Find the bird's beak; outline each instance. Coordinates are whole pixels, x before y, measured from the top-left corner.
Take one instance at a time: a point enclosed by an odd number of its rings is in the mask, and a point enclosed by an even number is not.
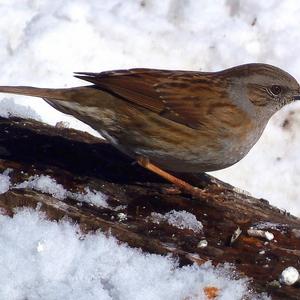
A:
[[[298,95],[293,96],[293,99],[296,100],[300,100],[300,94]]]
[[[293,98],[296,102],[296,100],[300,100],[300,87],[297,93],[297,96],[296,94]]]

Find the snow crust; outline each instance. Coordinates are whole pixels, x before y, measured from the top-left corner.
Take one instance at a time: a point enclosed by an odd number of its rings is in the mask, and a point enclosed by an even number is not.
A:
[[[219,300],[229,300],[240,299],[249,292],[246,279],[233,280],[234,270],[227,265],[215,268],[209,263],[199,266],[194,265],[179,268],[176,262],[170,258],[157,255],[144,254],[139,250],[130,248],[120,243],[112,237],[108,237],[101,233],[82,235],[78,227],[67,222],[49,222],[40,212],[27,209],[17,211],[13,218],[0,214],[0,299],[20,300],[25,299],[42,299],[46,300],[61,299],[99,299],[104,300],[113,299],[126,300],[130,299],[143,300],[160,300],[205,299],[203,288],[213,286],[219,289]],[[260,299],[253,295],[253,299]]]
[[[299,279],[299,273],[297,269],[293,267],[290,266],[283,270],[280,277],[280,282],[286,285],[292,285],[298,281]]]
[[[9,172],[11,171],[8,169],[1,174],[0,175],[0,194],[6,193],[9,189],[11,184],[10,179]]]
[[[103,192],[97,191],[91,191],[87,186],[84,193],[76,193],[66,190],[62,185],[57,183],[56,180],[47,175],[36,175],[29,178],[29,179],[14,186],[16,188],[27,188],[36,190],[45,193],[50,194],[54,197],[58,199],[63,200],[68,197],[81,202],[85,202],[96,206],[103,207],[108,207],[108,203],[106,202],[107,196],[102,193]]]
[[[201,232],[203,228],[203,226],[201,222],[197,220],[196,216],[186,211],[181,211],[171,210],[171,211],[165,214],[156,213],[156,212],[151,213],[151,220],[156,223],[161,223],[159,222],[164,221],[171,225],[180,229],[188,229],[192,230],[196,233]]]
[[[47,175],[36,175],[31,177],[27,180],[21,183],[15,185],[15,188],[27,188],[32,189],[46,193],[50,194],[54,197],[61,200],[65,199],[67,196],[67,192],[62,185],[57,183],[56,180]]]
[[[148,300],[187,299],[205,299],[205,289],[211,287],[217,288],[219,299],[230,300],[240,299],[251,292],[248,287],[248,278],[237,279],[234,268],[226,264],[215,268],[208,262],[200,266],[195,265],[179,268],[177,261],[168,257],[146,254],[120,243],[114,238],[100,232],[93,234],[82,234],[78,226],[72,224],[68,221],[52,222],[46,219],[39,209],[35,210],[25,208],[17,210],[13,218],[6,216],[4,211],[0,211],[0,299],[20,300],[25,299],[117,299],[121,300],[134,299]],[[86,194],[73,193],[68,191],[49,176],[37,175],[12,187],[17,188],[29,188],[50,194],[57,198],[62,200],[68,197],[106,207],[105,195],[97,191],[85,190]],[[164,215],[158,214],[151,216],[160,221],[167,221],[170,225],[199,232],[203,227],[193,214],[183,211],[172,210]],[[6,170],[0,177],[0,187],[2,194],[11,187],[9,174],[10,170]],[[252,299],[269,299],[264,295],[253,295]]]
[[[41,117],[40,117],[34,109],[28,105],[27,106],[18,104],[12,99],[10,98],[4,98],[0,103],[0,116],[5,118],[14,117],[18,117],[28,119],[33,119],[38,121],[42,121]]]

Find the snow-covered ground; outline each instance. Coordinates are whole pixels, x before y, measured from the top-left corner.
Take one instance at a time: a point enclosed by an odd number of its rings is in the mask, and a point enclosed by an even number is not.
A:
[[[6,216],[3,210],[0,214],[0,299],[18,300],[27,299],[74,299],[129,300],[133,299],[142,300],[180,300],[187,299],[192,300],[207,299],[208,291],[213,289],[217,294],[219,299],[230,300],[240,299],[244,296],[251,294],[248,284],[249,279],[245,277],[238,279],[234,267],[227,264],[214,268],[209,261],[200,266],[196,265],[180,268],[175,258],[146,254],[137,249],[132,249],[125,245],[119,243],[116,239],[101,232],[94,234],[82,234],[78,226],[72,224],[68,221],[51,222],[37,209],[22,208],[17,211],[13,218]],[[49,176],[33,176],[28,180],[14,185],[13,188],[27,188],[37,190],[49,194],[63,201],[67,196],[94,205],[116,210],[107,204],[105,195],[98,191],[91,191],[87,188],[83,194],[71,193]],[[166,214],[153,213],[147,221],[156,223],[165,222],[178,228],[192,230],[196,233],[202,232],[203,226],[194,215],[185,211],[172,211]],[[6,193],[12,186],[9,174],[11,170],[7,169],[0,176],[0,193]],[[270,299],[265,295],[256,295],[252,293],[251,299]],[[126,214],[119,213],[120,222],[126,218]]]
[[[86,84],[72,77],[72,71],[99,71],[122,68],[143,67],[213,71],[248,62],[263,62],[273,64],[284,69],[300,80],[300,35],[299,24],[300,2],[292,0],[270,0],[266,1],[254,0],[217,0],[213,1],[197,0],[112,0],[108,1],[60,0],[25,0],[0,0],[0,85],[32,85],[50,87],[62,87]],[[300,137],[300,103],[296,103],[284,109],[273,117],[259,142],[243,160],[231,168],[213,173],[223,180],[250,192],[255,196],[266,198],[276,205],[300,216],[300,161],[299,157]],[[46,228],[57,231],[57,235],[64,234],[75,240],[73,229],[64,230],[66,225],[58,225],[43,221],[35,213],[25,212],[11,220],[1,216],[1,247],[21,247],[16,228],[12,238],[4,234],[8,225],[20,229],[20,220],[32,220],[30,230],[35,231],[35,226],[39,221]],[[85,130],[90,130],[81,123],[56,111],[40,100],[14,96],[0,95],[6,102],[6,109],[11,99],[15,99],[18,103],[29,104],[34,108],[44,121],[54,124],[59,121],[68,120],[72,126]],[[30,275],[34,277],[43,268],[50,268],[54,266],[34,266]],[[21,251],[13,253],[22,260]],[[76,251],[75,246],[68,251]],[[148,299],[163,299],[158,297]]]
[[[188,266],[180,269],[175,260],[157,255],[144,254],[140,251],[121,245],[112,237],[108,237],[101,233],[94,235],[82,235],[78,233],[79,229],[67,222],[56,223],[45,220],[40,213],[32,210],[21,210],[12,218],[0,215],[0,264],[1,268],[0,285],[0,299],[6,300],[25,299],[34,299],[103,300],[131,300],[135,299],[146,300],[206,299],[203,288],[213,286],[220,289],[220,299],[241,299],[248,291],[246,279],[235,280],[231,278],[233,272],[228,265],[214,269],[209,262],[201,266]]]

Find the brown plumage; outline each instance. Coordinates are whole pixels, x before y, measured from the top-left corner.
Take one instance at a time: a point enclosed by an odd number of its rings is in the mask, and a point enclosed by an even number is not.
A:
[[[14,93],[44,98],[51,105],[62,112],[72,115],[86,123],[106,137],[115,147],[134,158],[143,157],[165,169],[181,172],[199,172],[217,170],[230,166],[246,155],[261,135],[270,117],[283,106],[299,98],[300,91],[297,81],[289,74],[278,68],[263,64],[248,64],[217,72],[203,72],[142,69],[122,70],[97,73],[76,73],[76,77],[94,84],[89,86],[64,89],[43,89],[28,87],[0,87],[0,92]]]

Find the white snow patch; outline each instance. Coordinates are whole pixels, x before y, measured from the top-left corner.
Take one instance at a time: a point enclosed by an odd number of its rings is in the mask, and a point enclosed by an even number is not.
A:
[[[299,279],[299,273],[297,269],[291,266],[283,270],[280,277],[280,282],[286,285],[292,285],[298,281]]]
[[[210,286],[216,287],[221,291],[218,300],[238,300],[249,294],[246,278],[234,280],[235,271],[228,265],[215,268],[208,262],[201,266],[193,265],[180,268],[174,260],[168,257],[143,253],[139,250],[130,248],[120,243],[113,237],[108,237],[102,233],[81,235],[79,227],[64,221],[58,222],[51,222],[45,219],[41,213],[28,209],[18,210],[13,218],[6,216],[0,215],[0,299],[18,300],[23,299],[42,299],[46,300],[71,299],[78,299],[125,300],[129,299],[144,300],[162,300],[205,299],[203,288]],[[262,299],[254,296],[250,299]]]
[[[127,220],[127,214],[126,214],[122,212],[121,212],[117,214],[118,219],[121,223],[122,222]]]
[[[197,220],[196,216],[184,210],[180,211],[173,210],[163,215],[163,214],[158,213],[154,212],[151,213],[151,220],[156,223],[161,223],[159,222],[164,221],[173,226],[182,229],[188,229],[192,230],[197,233],[202,231],[203,227],[202,223],[201,222]]]
[[[42,120],[40,116],[38,114],[32,107],[28,106],[26,106],[15,103],[15,101],[9,98],[4,98],[0,103],[0,116],[5,118],[14,117],[18,117],[26,119],[33,119],[38,121]]]
[[[273,240],[274,238],[274,234],[268,231],[256,229],[251,228],[247,230],[247,234],[252,237],[258,237],[266,239],[269,241]]]
[[[198,243],[197,247],[200,248],[206,248],[208,245],[208,241],[206,240],[202,240]]]
[[[43,241],[39,241],[37,247],[37,251],[40,252],[44,251],[45,249],[45,242]]]
[[[6,193],[9,189],[11,184],[10,177],[9,175],[10,169],[6,169],[1,175],[0,173],[0,194]]]
[[[76,193],[66,190],[62,185],[57,183],[55,179],[52,178],[48,175],[36,175],[32,176],[27,180],[14,186],[16,188],[24,188],[33,189],[45,193],[49,194],[56,198],[60,200],[64,200],[68,197],[77,201],[81,202],[85,202],[98,207],[103,207],[108,208],[109,206],[106,201],[107,197],[106,195],[99,191],[91,191],[87,186],[84,193]]]
[[[85,193],[75,193],[69,192],[67,193],[68,197],[81,202],[85,202],[96,206],[99,207],[109,208],[109,206],[106,200],[107,200],[108,197],[103,193],[99,191],[91,191],[89,187],[86,187],[85,189]]]
[[[54,197],[61,200],[65,199],[67,196],[67,191],[62,185],[57,183],[56,180],[47,175],[36,175],[31,177],[27,180],[14,186],[16,188],[26,188],[33,189],[39,191],[43,193],[51,194]]]

